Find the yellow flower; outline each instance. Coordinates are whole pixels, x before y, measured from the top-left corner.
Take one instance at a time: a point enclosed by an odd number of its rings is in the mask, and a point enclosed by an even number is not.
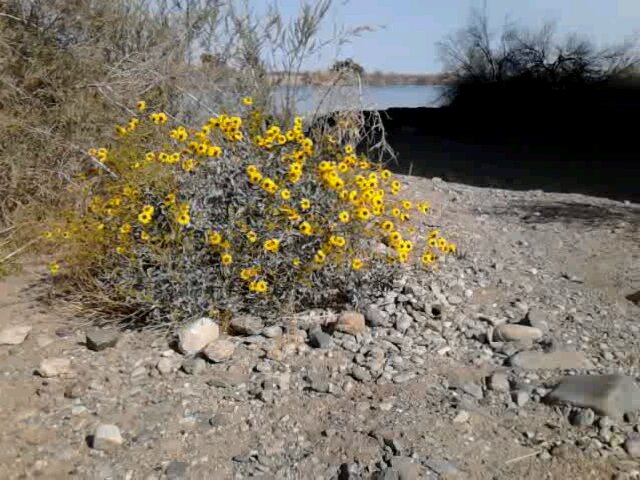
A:
[[[295,257],[292,262],[292,263],[294,267],[298,267],[301,263],[301,262],[300,258],[296,257]]]
[[[446,251],[447,245],[447,243],[445,239],[443,238],[439,238],[437,241],[438,248],[443,251]]]
[[[227,253],[221,256],[221,261],[223,265],[230,265],[233,261],[232,255],[231,255]]]
[[[361,220],[368,220],[370,217],[370,211],[365,207],[361,207],[356,210],[356,216]]]
[[[253,101],[252,97],[248,96],[247,96],[243,98],[242,101],[243,104],[249,106],[253,105]]]
[[[426,253],[424,253],[421,258],[422,263],[427,265],[433,263],[434,261],[434,257],[432,253],[428,252]]]
[[[400,251],[398,254],[398,259],[401,263],[405,263],[408,259],[409,253],[405,251]]]
[[[359,270],[363,267],[363,263],[361,259],[360,259],[357,258],[352,260],[351,267],[354,270]]]
[[[122,255],[126,253],[126,248],[123,246],[119,246],[117,247],[116,248],[116,253]]]
[[[249,182],[255,185],[261,182],[261,181],[263,177],[261,173],[256,171],[248,174],[249,176]]]
[[[311,201],[305,198],[301,200],[300,205],[301,209],[304,211],[305,211],[311,208]]]
[[[434,238],[438,236],[439,235],[439,231],[437,230],[431,230],[429,234],[429,238]]]
[[[430,206],[429,202],[422,202],[417,206],[418,210],[425,214],[429,212]]]
[[[399,217],[401,214],[402,213],[399,208],[393,208],[391,212],[392,216],[397,217]]]
[[[405,210],[408,210],[412,208],[412,202],[408,201],[409,200],[404,200],[403,202],[402,200],[402,205]]]
[[[175,193],[168,193],[165,197],[164,203],[166,204],[164,205],[171,205],[175,204],[176,200],[176,197]]]
[[[140,234],[140,239],[143,241],[148,241],[150,239],[150,235],[145,231],[142,231]]]
[[[387,180],[391,177],[391,173],[390,171],[385,169],[380,172],[380,175],[383,180]]]
[[[392,246],[396,247],[395,246],[399,245],[402,240],[402,236],[400,232],[394,231],[396,232],[391,232],[389,236],[389,241],[391,245]]]
[[[256,232],[252,231],[249,231],[246,235],[247,238],[249,242],[254,243],[257,241],[257,236]]]
[[[261,280],[255,283],[255,291],[259,293],[263,293],[267,291],[268,287],[267,281]]]
[[[182,169],[186,172],[191,172],[194,168],[195,167],[195,163],[193,159],[187,159],[182,162]]]
[[[389,221],[383,221],[381,225],[382,229],[387,232],[390,232],[394,230],[394,226],[393,222]]]
[[[290,191],[286,189],[284,189],[280,191],[280,197],[284,200],[286,200],[290,199],[291,195]]]
[[[143,112],[145,111],[147,106],[145,101],[143,100],[141,100],[137,102],[136,107],[138,111]]]
[[[431,247],[436,247],[437,245],[437,239],[434,237],[432,237],[428,239],[428,245]]]
[[[349,155],[353,154],[354,150],[354,149],[352,145],[347,145],[344,150],[347,155]]]
[[[120,233],[125,234],[126,234],[130,233],[132,228],[130,224],[128,223],[124,223],[120,228]]]
[[[343,223],[348,223],[350,219],[350,216],[348,212],[346,211],[341,211],[338,216],[339,220]]]
[[[60,266],[58,263],[54,262],[51,262],[49,266],[49,271],[51,275],[56,275],[60,270]]]
[[[138,215],[138,219],[140,223],[145,224],[147,224],[151,222],[152,218],[152,213],[148,213],[143,211],[143,212]]]
[[[329,241],[331,245],[338,247],[344,247],[346,243],[345,237],[332,235]]]
[[[391,185],[392,193],[396,194],[397,193],[400,191],[401,187],[400,182],[396,181],[393,181]]]
[[[210,245],[215,246],[220,245],[222,241],[222,235],[216,232],[209,232],[208,240]]]
[[[279,244],[280,244],[279,240],[275,239],[269,239],[264,242],[264,249],[269,252],[274,253],[275,253],[279,251]]]
[[[252,174],[258,172],[258,168],[254,165],[248,165],[246,169],[247,174]]]
[[[44,239],[51,239],[53,237],[53,233],[51,231],[47,231],[42,234]]]
[[[452,243],[449,243],[447,247],[447,253],[456,253],[457,249],[457,248],[456,244]]]
[[[307,222],[305,221],[301,223],[299,227],[299,231],[304,235],[310,235],[313,233],[313,229],[311,225]]]
[[[153,214],[155,210],[153,206],[148,204],[143,206],[142,212],[150,215],[154,215]]]
[[[256,275],[257,272],[253,269],[245,269],[241,270],[240,275],[241,279],[246,281],[252,278]]]
[[[190,215],[186,212],[181,212],[176,216],[176,220],[179,224],[184,226],[190,223]]]
[[[321,249],[317,251],[314,257],[314,260],[317,264],[321,264],[325,262],[326,258],[326,253]]]

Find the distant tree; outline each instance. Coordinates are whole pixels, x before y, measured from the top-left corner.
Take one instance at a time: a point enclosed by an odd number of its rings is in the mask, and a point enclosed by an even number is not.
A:
[[[364,68],[359,64],[350,58],[346,58],[348,59],[337,61],[335,62],[330,69],[333,72],[353,72],[362,75],[364,72]]]

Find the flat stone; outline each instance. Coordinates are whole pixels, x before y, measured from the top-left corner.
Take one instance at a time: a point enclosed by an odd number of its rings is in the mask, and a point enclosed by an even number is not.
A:
[[[534,341],[538,340],[543,336],[543,332],[536,328],[524,325],[503,323],[494,329],[494,341],[504,341],[509,342],[527,340]]]
[[[204,317],[192,322],[180,329],[178,336],[178,346],[180,351],[185,354],[193,355],[201,351],[210,343],[219,337],[219,325],[210,318]]]
[[[611,417],[621,417],[626,413],[640,409],[640,389],[631,378],[623,375],[611,374],[613,375],[588,375],[566,376],[545,398],[548,402],[563,403],[586,408],[590,408],[599,413]]]
[[[334,329],[337,331],[353,335],[357,335],[362,333],[366,330],[365,317],[361,313],[353,311],[345,311],[340,314],[337,321],[334,325]]]
[[[187,478],[187,474],[188,464],[184,462],[176,461],[172,461],[166,466],[165,473],[167,480],[183,480]]]
[[[190,375],[197,375],[203,372],[206,368],[206,361],[199,357],[189,357],[184,359],[182,363],[181,368],[184,372]]]
[[[24,342],[28,335],[33,328],[29,325],[17,325],[15,326],[8,327],[0,331],[0,345],[19,345]]]
[[[106,424],[100,424],[97,428],[93,437],[92,447],[95,449],[106,451],[112,450],[123,444],[123,439],[121,435],[120,430],[116,425]]]
[[[515,404],[519,407],[523,407],[528,402],[530,398],[530,394],[526,391],[520,390],[512,392],[512,399]]]
[[[636,433],[631,433],[626,439],[624,443],[624,449],[631,457],[636,458],[640,458],[640,434]]]
[[[233,356],[235,349],[235,343],[227,339],[220,338],[212,342],[203,350],[203,354],[206,358],[215,363],[219,363],[227,361]]]
[[[525,322],[530,326],[536,328],[540,330],[544,333],[549,331],[549,318],[547,314],[542,310],[538,308],[531,308],[527,313],[525,317]]]
[[[325,349],[329,349],[334,345],[334,341],[332,337],[328,334],[324,332],[319,328],[315,328],[309,332],[309,344],[314,348]]]
[[[282,328],[279,326],[270,326],[270,327],[263,328],[262,335],[268,338],[276,338],[282,336],[283,332]]]
[[[595,414],[592,409],[588,408],[574,411],[570,417],[570,423],[575,426],[582,427],[591,426],[595,421]]]
[[[71,367],[71,361],[66,358],[48,358],[43,360],[42,361],[38,369],[38,374],[43,377],[47,378],[70,374],[72,372]]]
[[[117,344],[119,337],[119,332],[115,329],[102,329],[94,328],[86,332],[86,344],[89,349],[93,351],[101,351],[114,346]]]
[[[525,351],[516,354],[510,358],[510,366],[530,370],[576,369],[584,369],[593,368],[593,364],[585,355],[580,352],[564,351],[558,351],[546,353],[535,351]]]
[[[365,369],[362,367],[358,366],[354,366],[351,371],[351,373],[352,377],[359,381],[363,382],[367,382],[371,381],[371,376],[369,372]]]
[[[169,374],[177,370],[179,366],[178,360],[170,357],[162,357],[156,365],[157,370],[162,374],[165,375]]]
[[[467,382],[460,385],[459,384],[459,388],[464,392],[468,394],[477,399],[482,399],[484,395],[483,391],[481,386],[475,383],[471,382]]]
[[[507,374],[500,372],[496,372],[491,375],[488,380],[488,388],[494,391],[499,392],[509,392],[510,388],[509,380]]]
[[[387,318],[386,314],[375,305],[369,305],[366,309],[364,314],[365,318],[366,324],[373,327],[378,327],[387,324]]]
[[[259,335],[264,328],[264,323],[260,317],[249,315],[236,317],[232,319],[230,324],[231,328],[235,334],[246,336]]]

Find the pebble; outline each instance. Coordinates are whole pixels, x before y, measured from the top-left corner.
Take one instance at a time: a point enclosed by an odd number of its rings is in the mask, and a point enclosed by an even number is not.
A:
[[[387,324],[387,317],[377,306],[372,304],[367,307],[364,314],[366,323],[372,327],[378,327]]]
[[[249,315],[241,316],[235,317],[231,320],[230,324],[231,328],[235,334],[246,336],[259,335],[264,328],[264,323],[260,317]]]
[[[23,343],[33,328],[29,325],[17,325],[15,326],[8,327],[0,331],[0,345],[19,345]]]
[[[70,374],[72,372],[71,367],[71,361],[66,358],[47,358],[42,361],[37,371],[39,375],[46,378],[53,377]]]
[[[575,426],[582,427],[590,426],[594,424],[596,417],[594,411],[590,409],[583,409],[574,411],[570,418],[570,423]]]
[[[324,332],[318,327],[309,332],[309,344],[314,348],[325,349],[329,349],[334,345],[334,341],[332,337],[328,334]]]
[[[624,449],[631,457],[636,458],[640,458],[640,434],[636,433],[633,433],[628,436],[624,442]]]
[[[491,375],[488,380],[488,387],[492,390],[498,392],[509,392],[510,386],[508,377],[507,373],[497,372]]]
[[[536,328],[524,325],[503,323],[494,329],[494,341],[501,341],[512,342],[517,341],[536,341],[543,337],[543,332]]]
[[[156,367],[159,372],[164,375],[169,374],[177,370],[178,366],[176,363],[176,360],[170,357],[163,357],[157,363]]]
[[[86,332],[86,344],[88,349],[96,352],[104,350],[108,348],[115,347],[119,338],[119,332],[115,329],[103,329],[93,328]]]
[[[106,451],[112,450],[123,444],[123,439],[120,430],[116,425],[108,424],[100,424],[97,428],[93,437],[92,447],[95,449]]]
[[[626,413],[640,409],[640,390],[631,377],[615,374],[608,375],[581,375],[564,377],[545,398],[550,402],[561,403],[592,409],[598,413],[612,417],[621,417]]]
[[[412,323],[412,319],[409,315],[403,314],[405,315],[400,315],[397,319],[395,323],[395,327],[399,332],[404,333],[409,329]]]
[[[523,351],[512,356],[509,361],[512,367],[521,368],[527,370],[537,370],[541,369],[546,370],[561,369],[565,370],[572,369],[584,369],[593,368],[591,361],[583,354],[579,352],[567,351],[558,351],[546,353],[535,351]]]
[[[397,384],[402,383],[404,383],[416,377],[416,374],[413,372],[406,372],[404,373],[400,373],[394,376],[393,377],[393,382]]]
[[[471,382],[463,383],[459,388],[466,393],[477,399],[482,399],[484,396],[483,391],[481,386],[475,383]]]
[[[178,335],[178,347],[181,352],[188,355],[193,355],[201,351],[210,343],[219,337],[219,325],[210,318],[204,317],[190,323],[179,330]]]
[[[205,370],[206,366],[206,361],[199,357],[186,357],[182,363],[181,368],[184,372],[190,375],[197,375],[201,373]]]
[[[235,343],[227,339],[219,338],[206,346],[202,353],[209,361],[216,363],[221,363],[230,359],[233,355],[235,351]]]
[[[357,335],[362,333],[366,330],[365,319],[361,313],[353,311],[345,311],[340,314],[337,321],[334,325],[334,329],[337,331],[353,335]]]
[[[354,366],[351,370],[351,375],[357,380],[361,382],[367,382],[371,381],[371,376],[369,372],[367,370],[360,366]]]
[[[167,466],[165,470],[165,474],[168,480],[182,480],[187,478],[188,463],[177,461],[171,461]]]
[[[454,417],[453,422],[454,423],[465,423],[469,421],[470,417],[470,415],[468,411],[462,410]]]
[[[528,392],[521,390],[519,390],[512,393],[512,399],[517,406],[519,407],[523,407],[528,402],[530,398],[530,394]]]
[[[277,326],[272,326],[264,328],[262,332],[262,335],[268,338],[276,338],[282,336],[283,332],[282,328],[281,327],[276,325]]]
[[[532,327],[536,328],[545,333],[549,331],[549,318],[547,314],[542,310],[538,308],[531,308],[527,313],[525,317],[525,321]]]

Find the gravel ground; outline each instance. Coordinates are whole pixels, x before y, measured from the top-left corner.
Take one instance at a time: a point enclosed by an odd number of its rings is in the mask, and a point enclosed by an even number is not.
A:
[[[431,200],[435,212],[427,221],[460,245],[460,256],[448,260],[434,276],[409,272],[384,296],[358,312],[307,311],[281,329],[264,327],[261,318],[238,318],[233,325],[238,335],[221,338],[203,322],[182,335],[179,354],[165,338],[146,332],[97,331],[90,326],[70,322],[38,301],[37,268],[0,284],[0,478],[172,479],[443,479],[640,478],[640,392],[635,382],[640,376],[640,309],[633,294],[640,289],[640,205],[574,195],[485,189],[405,176],[411,197]],[[188,347],[200,342],[208,347],[198,354]]]

